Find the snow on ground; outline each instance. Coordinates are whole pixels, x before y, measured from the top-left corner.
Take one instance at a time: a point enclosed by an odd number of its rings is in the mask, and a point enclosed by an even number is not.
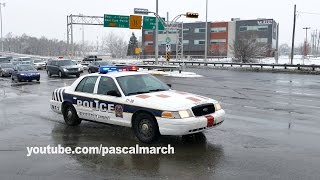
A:
[[[194,78],[203,77],[202,75],[199,75],[193,72],[183,72],[179,73],[179,71],[169,71],[153,70],[141,69],[138,71],[143,72],[144,72],[154,75],[161,75],[165,76],[174,77]]]

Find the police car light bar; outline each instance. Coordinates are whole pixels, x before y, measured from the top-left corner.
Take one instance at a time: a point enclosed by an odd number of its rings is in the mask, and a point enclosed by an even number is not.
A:
[[[99,72],[102,74],[107,74],[105,73],[117,71],[119,70],[118,67],[114,66],[102,66],[99,68]]]

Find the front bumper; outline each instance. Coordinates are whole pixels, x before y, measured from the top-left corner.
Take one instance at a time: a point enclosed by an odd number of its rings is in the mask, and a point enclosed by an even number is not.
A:
[[[59,114],[62,114],[61,105],[63,104],[61,102],[53,100],[50,100],[50,108],[55,112]]]
[[[83,73],[83,71],[63,71],[63,74],[67,76],[70,75],[75,75]]]
[[[157,121],[159,126],[159,130],[161,135],[185,135],[192,134],[204,131],[210,129],[219,125],[224,121],[225,111],[221,109],[221,110],[215,112],[215,113],[204,116],[187,118],[183,119],[173,119],[161,118],[157,118]],[[210,116],[214,117],[214,121],[213,125],[208,127],[208,118],[205,116]]]
[[[26,80],[27,81],[32,80],[36,80],[40,79],[40,74],[38,75],[18,75],[18,78],[21,80]]]

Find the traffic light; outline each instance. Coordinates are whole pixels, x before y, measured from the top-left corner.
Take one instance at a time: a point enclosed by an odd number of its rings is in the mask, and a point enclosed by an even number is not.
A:
[[[198,13],[188,12],[186,14],[187,19],[188,18],[198,18],[199,14]]]

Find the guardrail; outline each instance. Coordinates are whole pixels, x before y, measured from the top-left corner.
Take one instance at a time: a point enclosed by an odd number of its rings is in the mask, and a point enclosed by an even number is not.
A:
[[[169,63],[166,61],[159,61],[160,64],[171,64],[175,65],[178,64],[179,66],[182,65],[201,66],[201,65],[205,66],[212,65],[216,67],[249,67],[251,68],[258,67],[262,69],[266,67],[269,67],[273,69],[276,67],[283,67],[284,69],[293,68],[300,70],[303,68],[308,68],[313,70],[311,71],[315,71],[316,69],[320,69],[320,65],[307,65],[295,64],[297,65],[289,64],[272,64],[252,63],[236,63],[218,62],[214,62],[194,61],[169,61]],[[155,61],[153,60],[146,60],[142,62],[145,64],[155,64]]]
[[[137,64],[133,65],[136,66],[140,68],[151,69],[156,69],[171,70],[175,70],[173,69],[177,70],[181,67],[177,65],[169,65],[161,64],[157,65],[153,64],[152,65],[148,64],[150,65],[142,64]],[[128,64],[114,64],[117,66],[125,66]]]

